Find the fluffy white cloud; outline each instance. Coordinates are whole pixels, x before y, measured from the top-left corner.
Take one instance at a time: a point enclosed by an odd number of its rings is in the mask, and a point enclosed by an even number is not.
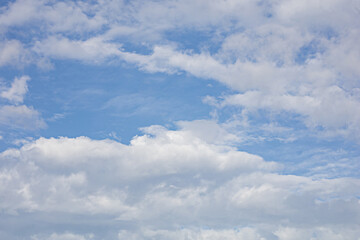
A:
[[[96,171],[97,166],[107,162],[112,165],[115,164],[111,169],[108,169],[110,175],[122,178],[150,176],[155,175],[165,175],[185,171],[200,171],[205,168],[211,171],[232,171],[236,169],[238,171],[267,170],[271,171],[277,168],[277,164],[269,162],[264,162],[261,157],[244,152],[238,151],[234,148],[212,143],[210,138],[198,138],[204,136],[198,136],[186,129],[191,129],[191,123],[182,123],[186,128],[181,131],[171,131],[159,126],[153,126],[142,129],[148,134],[141,136],[137,136],[133,138],[129,146],[120,143],[115,141],[105,140],[92,140],[86,137],[72,138],[61,137],[57,139],[53,138],[49,139],[41,138],[31,143],[25,145],[19,150],[12,149],[3,153],[7,156],[24,156],[27,161],[33,161],[45,166],[64,167],[83,166],[94,167],[93,171]],[[227,139],[231,135],[221,128],[208,131],[220,136],[219,140],[214,138],[213,141],[221,141],[221,137]],[[209,122],[209,126],[217,124]],[[113,162],[115,158],[117,162]]]
[[[231,239],[243,238],[254,239],[280,239],[290,235],[295,239],[317,233],[323,240],[327,236],[337,236],[356,240],[360,233],[350,230],[357,224],[360,213],[360,203],[358,199],[360,184],[359,179],[345,178],[324,179],[280,174],[277,164],[264,161],[261,157],[239,151],[225,144],[236,139],[221,126],[210,121],[180,122],[181,130],[169,130],[159,126],[152,126],[144,129],[145,135],[135,137],[128,146],[112,140],[93,140],[85,137],[49,139],[43,138],[26,143],[20,148],[7,150],[1,153],[0,191],[2,211],[5,217],[26,212],[33,214],[58,214],[71,216],[79,214],[96,222],[97,216],[106,216],[112,220],[130,224],[137,222],[132,228],[120,231],[119,238],[140,239],[187,239],[218,239],[222,236]],[[119,231],[118,224],[114,224],[111,231]]]

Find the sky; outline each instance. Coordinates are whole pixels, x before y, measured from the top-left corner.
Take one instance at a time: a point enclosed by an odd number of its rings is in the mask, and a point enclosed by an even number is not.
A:
[[[0,239],[17,240],[166,240],[234,240],[360,240],[360,0],[90,0],[5,0],[0,2]]]

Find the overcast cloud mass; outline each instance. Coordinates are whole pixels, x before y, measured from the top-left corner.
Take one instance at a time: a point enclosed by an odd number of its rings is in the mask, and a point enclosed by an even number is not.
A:
[[[146,240],[150,239],[199,240],[360,240],[360,0],[130,0],[58,0],[10,0],[0,2],[0,239],[17,240]]]

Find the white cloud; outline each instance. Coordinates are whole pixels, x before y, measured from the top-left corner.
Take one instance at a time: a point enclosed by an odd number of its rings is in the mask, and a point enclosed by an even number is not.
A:
[[[155,46],[151,55],[143,55],[124,52],[120,55],[126,61],[137,64],[142,69],[149,72],[157,72],[174,73],[184,71],[200,78],[213,79],[225,84],[234,90],[243,93],[232,96],[225,96],[225,104],[237,104],[250,109],[263,109],[281,111],[286,111],[302,115],[306,125],[312,128],[320,126],[330,131],[332,135],[340,135],[356,139],[359,130],[356,124],[359,120],[359,94],[357,86],[357,79],[359,75],[357,66],[360,61],[360,55],[356,55],[358,51],[351,51],[358,46],[354,42],[359,31],[355,30],[334,40],[328,40],[326,36],[317,35],[312,32],[299,32],[294,28],[285,27],[278,25],[264,25],[253,30],[234,35],[225,39],[222,49],[216,54],[212,55],[208,53],[193,53],[189,51],[179,51],[170,46]],[[339,63],[338,59],[345,59]],[[349,48],[344,46],[355,46]]]
[[[333,28],[337,31],[346,31],[351,28],[358,28],[359,26],[353,20],[358,17],[359,11],[359,1],[347,0],[344,1],[340,0],[325,0],[313,1],[307,0],[299,2],[294,0],[288,1],[279,1],[274,4],[274,14],[277,19],[283,23],[287,22],[292,25],[296,25],[300,27],[307,28],[315,31],[327,27]],[[329,14],[333,16],[331,19],[328,18]]]
[[[24,99],[24,97],[28,90],[27,83],[30,79],[31,78],[27,76],[23,76],[19,78],[16,77],[11,85],[11,87],[6,90],[2,91],[0,94],[1,97],[7,99],[12,103],[17,104],[22,103]]]
[[[356,239],[359,232],[357,229],[332,229],[327,227],[309,228],[311,229],[297,228],[281,227],[273,233],[278,237],[279,240],[294,240],[309,239],[313,240],[318,239],[320,240],[325,239],[333,240],[350,239]]]
[[[244,30],[228,35],[223,41],[220,49],[215,55],[206,52],[194,53],[188,50],[180,51],[174,47],[162,45],[154,46],[152,54],[146,55],[124,52],[120,54],[121,58],[128,62],[137,64],[142,69],[149,72],[157,72],[174,73],[184,71],[200,78],[215,79],[235,90],[240,92],[245,97],[257,90],[259,95],[263,98],[274,100],[272,106],[265,106],[266,109],[288,111],[303,115],[306,125],[311,127],[320,126],[332,131],[331,135],[340,135],[352,138],[360,132],[355,124],[359,121],[358,110],[358,93],[353,89],[357,87],[359,73],[357,67],[360,62],[360,55],[358,55],[356,40],[359,34],[359,28],[353,21],[358,15],[355,10],[359,7],[354,1],[349,1],[346,7],[342,1],[293,2],[279,1],[271,4],[254,6],[247,2],[240,3],[250,8],[252,13],[257,12],[257,24],[251,28],[243,22]],[[213,15],[223,14],[226,9],[236,9],[237,3],[225,2],[223,7],[218,6]],[[274,16],[270,19],[264,20],[262,10],[267,11]],[[182,3],[183,5],[172,5],[177,10],[177,14],[181,14],[181,9],[189,3]],[[204,19],[201,26],[208,26],[212,23]],[[330,13],[336,21],[327,19]],[[198,17],[186,18],[196,22]],[[182,27],[186,27],[186,22],[181,21]],[[285,24],[289,20],[294,24]],[[290,106],[295,100],[296,106]],[[168,20],[174,16],[167,16]],[[333,93],[337,97],[330,97]],[[242,107],[249,107],[243,103]],[[213,7],[217,4],[209,4]],[[311,105],[309,101],[316,105]]]
[[[31,106],[21,105],[28,90],[27,82],[30,80],[29,76],[24,75],[19,78],[16,77],[9,88],[1,89],[0,93],[0,97],[8,100],[11,105],[0,105],[0,126],[8,129],[12,129],[35,130],[47,127],[45,121],[41,118],[41,114]]]
[[[328,44],[328,51],[322,57],[322,61],[330,67],[336,69],[337,72],[341,73],[341,77],[344,79],[342,84],[345,88],[350,90],[353,88],[359,87],[358,82],[359,77],[360,79],[360,71],[358,67],[357,67],[360,63],[360,47],[357,43],[357,39],[359,39],[360,35],[360,29],[352,29],[340,36],[337,41],[333,41]],[[338,60],[341,59],[341,61]]]
[[[274,231],[274,235],[259,233],[255,227],[246,227],[245,228],[225,229],[198,229],[184,228],[180,230],[160,230],[142,229],[140,233],[136,234],[126,231],[127,230],[120,231],[118,235],[119,239],[141,240],[146,239],[153,239],[155,238],[160,240],[164,239],[185,240],[199,240],[203,239],[216,240],[220,239],[233,240],[238,239],[245,240],[286,240],[284,239],[295,240],[307,239],[316,240],[325,240],[329,239],[333,240],[348,239],[355,239],[359,231],[355,229],[345,229],[335,230],[327,227],[311,228],[296,228],[280,227]]]
[[[257,233],[256,229],[251,228],[231,229],[223,229],[219,230],[211,229],[189,229],[187,228],[185,229],[169,231],[171,230],[160,230],[142,229],[141,234],[136,234],[129,232],[125,230],[119,232],[118,236],[119,240],[124,239],[136,240],[149,239],[153,239],[155,238],[160,240],[164,239],[183,240],[198,240],[202,239],[217,240],[231,240],[235,239],[258,240],[266,240]]]
[[[189,132],[193,135],[211,144],[215,143],[216,144],[222,144],[231,145],[231,143],[238,143],[242,141],[241,137],[235,134],[230,132],[223,126],[218,124],[214,121],[202,120],[196,120],[191,122],[185,121],[179,121],[176,125],[180,126],[183,131]]]
[[[41,119],[40,113],[31,107],[28,107],[24,105],[12,106],[14,105],[5,105],[0,107],[0,124],[9,128],[18,129],[33,130],[46,127],[46,124],[42,118]]]
[[[3,163],[0,173],[0,191],[2,211],[7,215],[28,212],[35,214],[61,214],[66,216],[79,215],[96,220],[98,215],[107,216],[114,221],[133,223],[140,222],[129,229],[120,232],[118,236],[132,239],[185,239],[186,235],[192,239],[218,239],[222,236],[231,239],[245,237],[249,239],[275,239],[274,234],[280,238],[292,237],[296,239],[302,236],[318,234],[320,240],[336,236],[356,240],[360,235],[351,229],[357,225],[360,208],[358,197],[360,186],[359,179],[337,177],[332,179],[326,179],[280,174],[275,163],[264,161],[261,157],[242,152],[223,144],[234,140],[232,134],[213,122],[197,121],[180,123],[180,130],[169,130],[159,126],[152,126],[144,129],[145,135],[135,137],[128,146],[112,140],[93,140],[85,137],[49,139],[43,138],[26,143],[18,149],[8,149],[0,154],[0,158]],[[113,231],[120,229],[111,227]]]
[[[60,234],[56,233],[52,233],[52,234],[47,236],[43,235],[35,235],[31,237],[31,240],[87,240],[95,238],[93,234],[82,235],[70,233],[66,233]]]
[[[359,75],[356,63],[360,61],[360,55],[353,51],[359,31],[357,25],[351,24],[350,20],[356,17],[352,8],[355,3],[350,1],[346,6],[340,1],[325,2],[321,1],[314,3],[307,1],[301,3],[281,1],[265,4],[257,4],[251,1],[234,2],[228,1],[219,3],[210,1],[187,1],[183,2],[167,1],[160,3],[151,1],[144,3],[137,1],[130,3],[120,1],[100,2],[94,5],[82,3],[63,2],[52,4],[43,2],[37,7],[46,13],[43,22],[58,30],[58,34],[36,42],[33,51],[42,56],[65,59],[75,59],[87,62],[101,62],[108,57],[119,57],[128,62],[137,64],[143,69],[150,72],[169,72],[186,71],[198,77],[218,80],[236,90],[241,91],[260,89],[264,91],[286,92],[303,85],[334,84],[339,74],[351,77],[348,81]],[[229,33],[226,38],[221,37],[218,41],[223,43],[218,53],[211,55],[206,53],[194,54],[190,52],[178,52],[174,48],[162,45],[152,46],[151,41],[143,43],[155,35],[159,35],[158,42],[169,42],[161,33],[170,29],[187,28],[196,26],[195,30],[203,31],[212,27],[227,32],[232,22],[243,30]],[[119,42],[119,35],[135,34],[134,31],[141,35],[142,43],[154,50],[152,55],[141,55],[122,51]],[[93,34],[88,37],[75,40],[63,33],[71,29],[91,29],[95,22],[107,26],[109,31],[102,34]],[[20,3],[15,2],[2,14],[6,16],[17,11],[21,12]],[[301,51],[315,51],[302,56],[303,66],[295,62]],[[320,19],[327,20],[328,25],[320,25],[314,29],[313,23]],[[329,21],[327,16],[331,13],[338,21]],[[295,21],[302,24],[286,24],[287,20]],[[129,39],[120,37],[121,41],[134,41],[133,37]],[[314,45],[312,50],[303,50],[312,45]],[[204,9],[208,10],[205,15],[200,14]],[[326,35],[334,32],[332,39]],[[80,16],[75,19],[67,16]],[[21,5],[30,4],[28,0]],[[339,58],[346,59],[338,63]],[[265,17],[272,13],[272,18]],[[307,20],[301,22],[302,17]],[[32,7],[27,12],[32,12]],[[305,18],[305,14],[311,14]],[[344,25],[346,30],[342,31]]]
[[[19,66],[29,63],[30,59],[29,57],[29,53],[27,49],[25,49],[21,42],[17,40],[8,40],[6,41],[0,42],[0,66],[12,65]]]
[[[150,35],[158,35],[165,31],[181,27],[195,27],[203,29],[213,26],[226,29],[228,24],[234,21],[238,21],[248,24],[252,24],[259,21],[259,19],[264,18],[262,10],[252,1],[227,1],[223,2],[211,1],[185,1],[179,2],[170,0],[161,3],[154,1],[133,1],[127,3],[121,0],[107,1],[101,1],[91,4],[84,2],[55,2],[44,0],[40,1],[28,0],[21,0],[10,4],[2,9],[2,13],[0,18],[3,28],[7,27],[23,25],[31,23],[41,24],[47,27],[48,31],[81,32],[85,32],[91,30],[98,30],[105,24],[113,28],[121,27],[133,29],[136,29],[138,36],[143,36],[149,39],[155,39]],[[140,33],[145,31],[145,35]]]
[[[105,23],[105,19],[97,14],[93,14],[95,7],[90,5],[85,2],[56,2],[52,5],[46,4],[40,11],[43,13],[40,17],[47,23],[49,28],[51,32],[72,32],[79,33],[95,31],[100,29]],[[91,18],[90,15],[94,15]]]
[[[36,53],[47,57],[51,57],[57,59],[71,59],[84,61],[89,62],[99,63],[105,60],[109,57],[118,55],[121,53],[120,49],[121,45],[115,43],[111,43],[107,42],[101,37],[96,37],[88,39],[84,41],[70,40],[68,38],[58,37],[52,36],[47,39],[35,43],[33,49]]]
[[[96,30],[100,28],[104,24],[104,20],[99,16],[89,17],[91,10],[86,3],[62,2],[55,2],[44,0],[39,1],[35,0],[20,0],[9,4],[9,5],[1,9],[0,22],[0,28],[4,31],[8,28],[15,26],[19,26],[35,24],[41,25],[51,32],[70,32],[81,33]]]
[[[248,91],[243,94],[239,94],[228,96],[227,95],[223,101],[219,101],[221,106],[232,105],[237,105],[242,106],[251,111],[262,109],[270,111],[287,111],[304,116],[304,121],[307,126],[313,128],[318,126],[322,126],[329,131],[338,131],[337,134],[352,138],[356,138],[360,130],[357,123],[360,121],[360,102],[350,94],[337,86],[330,86],[321,90],[316,89],[308,95],[268,95],[258,91]]]
[[[38,8],[43,4],[43,1],[42,1],[20,0],[22,1],[16,1],[12,3],[7,7],[3,7],[1,13],[0,18],[1,26],[3,27],[7,27],[13,25],[21,25],[30,21],[36,17]]]
[[[143,129],[147,135],[133,137],[129,146],[110,140],[101,140],[97,141],[84,137],[72,138],[62,137],[57,139],[53,138],[49,139],[41,138],[31,143],[25,145],[19,150],[10,150],[4,153],[16,156],[21,155],[25,155],[27,160],[36,162],[39,164],[47,166],[65,166],[70,168],[74,165],[81,166],[88,166],[101,164],[107,162],[112,165],[113,159],[117,159],[115,166],[116,168],[109,169],[115,177],[123,178],[173,174],[179,171],[201,171],[206,164],[205,169],[212,171],[232,171],[236,169],[239,171],[254,171],[258,170],[269,171],[273,170],[277,168],[277,164],[273,163],[264,162],[261,157],[244,152],[238,151],[234,148],[228,147],[219,142],[221,138],[212,140],[215,142],[218,140],[217,144],[206,138],[203,140],[201,135],[193,134],[191,130],[191,123],[184,124],[186,129],[179,131],[171,131],[158,126],[153,126]],[[222,129],[218,131],[217,135],[226,138],[231,135]],[[209,122],[209,127],[213,124]]]

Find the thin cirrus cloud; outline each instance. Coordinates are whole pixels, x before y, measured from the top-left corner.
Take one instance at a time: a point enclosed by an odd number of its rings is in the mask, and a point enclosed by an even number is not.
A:
[[[288,1],[204,1],[141,1],[78,1],[18,0],[0,4],[0,70],[3,77],[0,88],[0,143],[4,145],[0,154],[0,239],[61,240],[116,239],[252,239],[260,240],[313,239],[358,239],[360,181],[353,168],[358,165],[358,149],[360,130],[359,66],[360,62],[359,29],[360,3],[352,0]],[[109,133],[114,136],[123,134],[131,137],[123,142],[103,138]],[[208,116],[198,120],[192,112],[209,112]],[[81,94],[87,89],[94,89],[102,94]],[[202,103],[192,104],[188,95]],[[138,131],[128,130],[135,125]]]

